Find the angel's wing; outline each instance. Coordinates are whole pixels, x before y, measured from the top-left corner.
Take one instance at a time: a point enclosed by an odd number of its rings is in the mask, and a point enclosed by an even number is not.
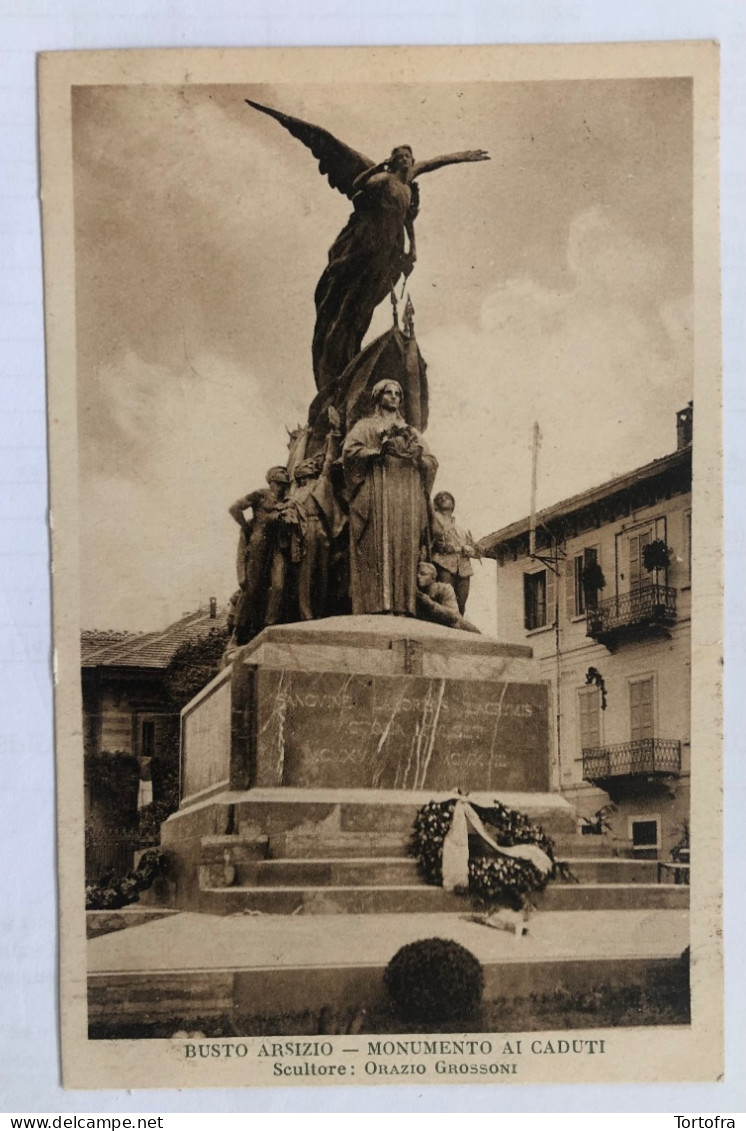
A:
[[[327,176],[330,185],[351,199],[353,195],[353,183],[362,172],[374,166],[374,162],[335,138],[329,131],[248,99],[247,103],[259,111],[275,119],[295,137],[308,147],[318,160],[320,172]]]

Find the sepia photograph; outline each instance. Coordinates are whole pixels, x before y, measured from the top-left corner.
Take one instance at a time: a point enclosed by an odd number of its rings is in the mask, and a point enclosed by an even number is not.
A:
[[[722,615],[717,164],[717,49],[709,43],[621,47],[87,52],[43,56],[40,71],[55,627],[63,1064],[66,1087],[710,1081],[722,1073],[720,652]]]

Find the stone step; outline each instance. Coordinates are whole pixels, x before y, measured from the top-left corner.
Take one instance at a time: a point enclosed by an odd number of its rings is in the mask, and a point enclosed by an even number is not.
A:
[[[205,889],[200,894],[199,911],[221,915],[229,915],[239,913],[257,913],[271,915],[321,914],[379,914],[433,912],[453,912],[469,910],[472,904],[469,898],[446,892],[439,888],[418,883],[386,886],[288,886],[271,888],[250,886]]]
[[[202,838],[200,860],[202,864],[221,864],[229,862],[235,865],[248,861],[264,860],[267,856],[269,849],[269,838],[265,836],[244,837],[237,835],[209,835]]]
[[[689,908],[689,888],[685,885],[646,883],[585,883],[575,884],[553,883],[535,898],[536,906],[543,911],[638,910],[642,909],[659,910],[680,910]]]
[[[411,862],[411,834],[405,835],[394,833],[348,833],[332,832],[324,836],[292,831],[286,834],[279,833],[272,837],[231,835],[203,837],[201,843],[200,864],[219,866],[230,864],[240,867],[245,864],[262,861],[289,862],[315,862],[380,861],[389,862],[395,859],[403,863]]]
[[[409,838],[417,811],[431,800],[445,799],[448,795],[414,791],[380,790],[306,790],[286,789],[252,789],[241,795],[231,795],[236,825],[240,834],[264,834],[273,837],[279,834],[307,836],[317,835],[322,839],[334,832],[345,834],[395,834]],[[547,793],[504,793],[499,799],[507,806],[528,814],[532,820],[543,826],[550,836],[575,837],[576,826],[573,809],[560,795]],[[472,794],[470,798],[475,804],[488,806],[494,802],[494,794]]]
[[[319,858],[333,857],[342,859],[355,857],[406,856],[410,854],[412,839],[412,828],[406,834],[374,832],[356,833],[331,832],[323,835],[291,832],[270,837],[268,854],[272,858]],[[552,838],[555,848],[555,857],[562,860],[584,858],[618,860],[636,860],[631,851],[627,854],[625,847],[617,842],[598,843],[596,838],[571,838],[559,836]],[[655,861],[637,861],[655,865]]]
[[[237,870],[236,882],[241,886],[274,887],[356,887],[413,885],[420,882],[416,860],[412,857],[396,856],[388,857],[359,858],[351,860],[330,858],[265,860],[257,863],[240,865]]]
[[[596,858],[585,856],[578,857],[562,856],[562,861],[580,884],[593,883],[657,883],[657,861],[609,857],[605,856]]]
[[[200,892],[199,911],[222,915],[245,913],[276,914],[342,914],[411,913],[465,911],[480,904],[473,897],[446,892],[440,888],[419,883],[381,886],[348,885],[328,886],[242,886],[206,888]],[[583,910],[678,909],[689,907],[689,888],[682,885],[631,883],[626,884],[553,884],[535,898],[536,905],[543,910],[560,911]]]
[[[322,835],[290,832],[271,836],[269,846],[269,856],[274,859],[330,859],[387,858],[398,857],[403,859],[410,858],[411,828],[405,834],[368,832],[358,833],[329,832]]]
[[[403,837],[396,834],[345,834],[337,833],[323,840],[305,835],[250,838],[230,835],[203,837],[199,864],[220,867],[229,863],[239,868],[262,861],[280,863],[294,861],[299,865],[304,862],[339,864],[359,862],[372,864],[378,861],[388,864],[396,859],[403,867],[413,860],[411,852],[411,836]],[[593,878],[592,871],[605,861],[612,867],[622,865],[620,875],[627,870],[631,874],[650,875],[651,880],[655,878],[657,862],[615,855],[608,851],[595,854],[579,852],[576,844],[555,842],[555,855],[558,860],[569,862],[580,879],[579,868],[584,876]]]
[[[138,904],[132,906],[109,910],[86,910],[86,937],[90,939],[101,935],[151,923],[163,918],[179,914],[177,910],[164,907],[148,907]]]
[[[234,856],[228,861],[235,864],[234,884],[239,887],[359,887],[412,885],[421,882],[416,861],[412,856],[395,855],[349,858],[320,857],[315,858],[247,859]],[[657,861],[580,857],[563,860],[578,884],[657,884]],[[228,886],[224,875],[225,857],[221,854],[203,861],[200,870],[200,883],[204,889]],[[575,883],[570,879],[558,882]]]
[[[374,831],[344,832],[337,829],[323,829],[309,833],[305,827],[300,830],[291,830],[270,836],[268,855],[274,859],[294,859],[331,858],[346,859],[362,857],[371,858],[382,856],[391,857],[405,857],[410,855],[413,829],[411,823],[403,833]],[[623,850],[617,842],[585,844],[587,838],[558,835],[552,838],[557,859],[586,857],[615,859],[624,858]],[[593,842],[599,838],[590,838]]]
[[[631,843],[604,837],[588,836],[569,836],[561,834],[552,838],[554,842],[557,855],[563,858],[584,856],[598,858],[604,857],[613,858],[626,858],[632,855]]]

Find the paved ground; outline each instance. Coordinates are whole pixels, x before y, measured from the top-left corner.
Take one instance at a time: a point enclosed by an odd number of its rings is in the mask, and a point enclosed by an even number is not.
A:
[[[185,912],[151,923],[95,938],[89,941],[89,973],[195,970],[249,970],[253,969],[374,965],[385,964],[401,946],[417,939],[435,936],[452,938],[468,948],[484,963],[509,962],[678,957],[688,944],[688,912],[684,910],[536,912],[530,920],[528,935],[521,938],[468,921],[468,914],[303,915],[295,916],[240,914],[224,917]]]

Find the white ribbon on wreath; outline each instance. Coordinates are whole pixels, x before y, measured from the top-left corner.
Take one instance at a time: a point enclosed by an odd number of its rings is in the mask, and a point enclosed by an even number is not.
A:
[[[451,891],[469,886],[469,832],[470,828],[488,845],[500,855],[511,857],[531,862],[543,875],[549,873],[553,866],[551,859],[535,844],[522,844],[514,846],[500,846],[492,839],[472,805],[462,797],[456,799],[449,830],[443,842],[442,865],[442,884],[444,888]]]

